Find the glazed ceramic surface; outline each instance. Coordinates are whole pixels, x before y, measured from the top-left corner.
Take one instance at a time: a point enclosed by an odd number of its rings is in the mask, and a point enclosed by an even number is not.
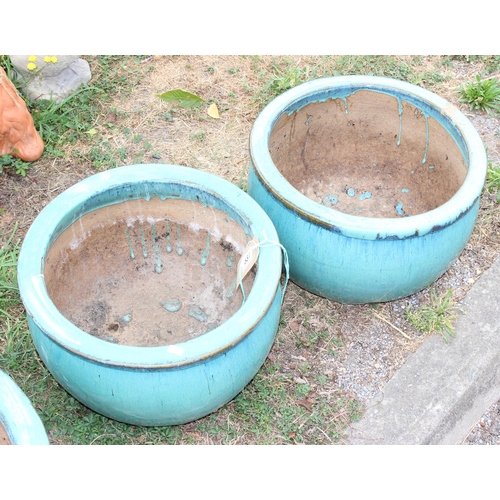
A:
[[[77,184],[60,195],[41,212],[29,230],[22,247],[18,266],[19,288],[27,313],[30,330],[36,347],[42,359],[52,374],[70,394],[92,409],[111,418],[132,424],[154,426],[181,424],[204,416],[220,407],[237,395],[254,376],[265,360],[274,341],[279,319],[282,296],[281,282],[282,256],[278,244],[261,246],[253,286],[242,306],[223,324],[199,337],[176,344],[151,347],[120,345],[97,338],[78,328],[59,312],[48,295],[44,278],[44,261],[46,254],[61,233],[72,223],[91,211],[128,200],[142,198],[146,204],[152,198],[193,200],[226,212],[228,217],[236,221],[250,237],[278,242],[278,237],[272,222],[254,200],[230,183],[213,175],[178,165],[142,165],[118,168],[95,175]]]
[[[48,445],[49,441],[43,424],[28,398],[10,376],[0,370],[0,423],[5,429],[12,445]]]
[[[250,140],[251,160],[247,191],[264,209],[274,223],[282,243],[288,252],[291,280],[313,293],[345,303],[359,303],[387,301],[411,294],[429,285],[449,267],[462,251],[474,228],[487,167],[485,150],[477,132],[461,112],[439,96],[416,86],[383,77],[347,76],[314,80],[293,88],[275,99],[259,115],[252,129]],[[408,169],[406,180],[422,179],[412,192],[419,191],[422,209],[411,216],[412,206],[407,204],[408,213],[404,213],[397,198],[385,202],[383,217],[356,215],[359,206],[360,214],[404,167]],[[305,195],[317,162],[324,156],[333,164],[336,160],[336,151],[341,151],[350,172],[339,172],[344,191],[316,199]],[[405,150],[416,166],[396,166],[370,193],[364,189],[355,193],[346,174],[357,169],[362,172],[357,178],[360,185],[369,181],[376,167],[378,175],[388,174],[385,164],[392,164],[391,151],[396,155]],[[376,121],[383,102],[390,104],[390,112],[376,123],[381,132],[365,127],[364,112]],[[365,165],[360,166],[354,153],[363,149],[368,133],[372,135],[370,145],[363,150]],[[341,210],[342,201],[352,199],[356,204],[350,213]],[[410,190],[401,183],[394,192],[402,199]],[[377,152],[384,147],[389,151],[378,166]],[[440,172],[442,189],[437,190],[432,176]],[[328,112],[337,125],[329,131]],[[328,178],[328,167],[322,167],[321,176]],[[425,199],[426,193],[435,190],[435,198]],[[303,158],[314,145],[314,156],[310,152],[307,161]],[[303,128],[302,138],[297,142],[299,127]],[[371,104],[370,95],[377,99],[377,106]],[[321,134],[327,138],[320,144],[317,137]],[[327,181],[335,187],[333,174]],[[322,125],[313,129],[314,120]],[[347,144],[338,145],[347,136]],[[351,152],[355,160],[348,163]],[[295,186],[289,181],[293,176]]]

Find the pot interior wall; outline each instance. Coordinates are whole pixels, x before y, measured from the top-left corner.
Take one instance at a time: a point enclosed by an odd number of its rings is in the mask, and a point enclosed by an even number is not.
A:
[[[297,111],[283,114],[273,128],[269,142],[269,150],[274,164],[291,185],[311,199],[345,213],[367,217],[381,217],[385,218],[415,215],[429,211],[443,204],[455,194],[464,181],[467,171],[465,160],[453,137],[439,122],[402,98],[375,91],[359,90],[344,98],[328,99],[322,102],[310,102]]]
[[[127,201],[95,210],[82,216],[60,235],[46,254],[44,273],[48,294],[60,312],[81,329],[105,341],[136,346],[154,346],[180,343],[203,334],[217,327],[235,313],[242,304],[242,292],[235,289],[237,263],[246,246],[247,236],[242,227],[221,210],[191,200],[150,198]],[[255,269],[242,280],[246,295],[250,292],[255,274]]]

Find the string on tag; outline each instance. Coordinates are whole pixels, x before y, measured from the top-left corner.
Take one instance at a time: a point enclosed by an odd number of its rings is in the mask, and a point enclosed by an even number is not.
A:
[[[262,231],[263,239],[259,241],[257,237],[250,240],[245,251],[240,260],[238,268],[236,283],[236,289],[239,285],[241,289],[243,297],[243,304],[246,300],[246,296],[243,284],[243,278],[257,260],[260,248],[267,248],[273,246],[280,246],[283,256],[283,262],[285,270],[285,282],[282,288],[281,304],[283,302],[285,293],[289,279],[289,264],[287,251],[283,245],[278,242],[269,239],[264,231]],[[240,272],[242,268],[244,268],[244,272]]]
[[[282,292],[281,303],[283,303],[286,289],[288,284],[289,278],[289,263],[288,256],[287,252],[285,248],[281,243],[271,240],[269,240],[264,230],[260,233],[263,235],[264,239],[259,242],[259,247],[264,248],[274,246],[279,246],[281,249],[283,257],[283,265],[285,269],[285,282],[282,288]]]

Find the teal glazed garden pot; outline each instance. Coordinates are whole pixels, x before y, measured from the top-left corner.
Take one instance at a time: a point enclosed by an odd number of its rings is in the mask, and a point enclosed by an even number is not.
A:
[[[39,416],[28,398],[22,391],[12,378],[0,369],[0,423],[8,437],[11,445],[49,445],[49,441],[43,424]]]
[[[72,395],[91,409],[113,419],[135,425],[158,426],[181,424],[200,418],[216,410],[236,396],[253,378],[264,362],[271,348],[277,331],[283,291],[281,286],[282,254],[274,226],[260,206],[244,192],[225,180],[204,172],[176,165],[136,165],[118,168],[91,176],[63,192],[43,209],[31,226],[22,245],[18,266],[19,287],[33,340],[40,357],[57,381]],[[255,238],[260,241],[257,263],[241,282],[246,293],[244,301],[240,286],[235,289],[236,267],[240,255],[246,256],[247,242]]]
[[[388,78],[367,76],[343,76],[313,80],[291,89],[271,101],[258,116],[251,131],[250,142],[251,163],[248,180],[248,192],[263,208],[274,223],[281,241],[288,253],[291,279],[297,284],[315,294],[344,303],[366,303],[392,300],[415,293],[433,282],[448,269],[462,251],[474,228],[487,167],[485,149],[477,132],[469,121],[455,106],[438,96],[417,86]]]

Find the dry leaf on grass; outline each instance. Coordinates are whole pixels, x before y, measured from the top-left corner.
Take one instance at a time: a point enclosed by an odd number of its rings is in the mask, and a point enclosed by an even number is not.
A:
[[[207,114],[211,117],[216,119],[220,119],[218,109],[215,103],[212,103],[209,107],[207,111]]]

